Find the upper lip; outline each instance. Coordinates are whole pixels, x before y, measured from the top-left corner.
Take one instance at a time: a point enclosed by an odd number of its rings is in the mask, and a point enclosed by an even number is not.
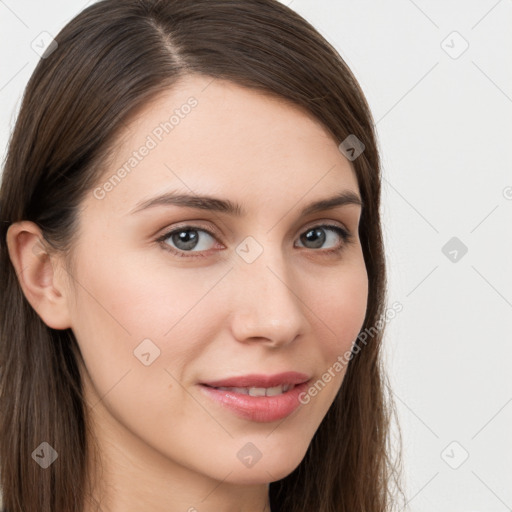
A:
[[[219,380],[204,382],[201,383],[213,387],[253,387],[268,388],[288,384],[300,384],[307,381],[311,378],[306,374],[293,371],[290,371],[272,375],[254,374],[250,374],[242,376],[237,376]]]

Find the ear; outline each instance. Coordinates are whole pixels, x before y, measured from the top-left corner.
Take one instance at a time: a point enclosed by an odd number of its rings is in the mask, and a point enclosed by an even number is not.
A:
[[[20,285],[26,298],[45,324],[54,329],[65,329],[71,327],[70,318],[66,294],[65,279],[66,273],[56,255],[51,256],[43,237],[40,229],[35,223],[28,221],[21,221],[12,224],[8,229],[6,239],[9,255],[16,272]]]

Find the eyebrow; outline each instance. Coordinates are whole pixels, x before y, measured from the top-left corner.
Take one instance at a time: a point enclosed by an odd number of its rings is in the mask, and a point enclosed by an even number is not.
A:
[[[202,210],[213,211],[226,214],[237,217],[242,217],[248,214],[241,205],[226,199],[218,198],[206,195],[188,194],[180,193],[171,191],[155,197],[140,202],[128,213],[132,214],[159,206],[167,206],[172,205]],[[301,212],[301,216],[309,215],[317,212],[324,211],[347,205],[357,205],[363,208],[363,201],[357,194],[349,190],[345,190],[331,197],[313,202],[304,207]]]

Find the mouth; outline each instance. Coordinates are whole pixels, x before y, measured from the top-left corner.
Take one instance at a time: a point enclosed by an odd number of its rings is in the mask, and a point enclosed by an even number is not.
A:
[[[295,382],[282,382],[276,385],[266,386],[260,384],[256,386],[247,385],[247,379],[254,381],[254,376],[249,376],[242,378],[237,378],[238,382],[242,381],[244,385],[212,385],[212,383],[201,383],[199,386],[202,392],[216,404],[240,418],[254,422],[271,422],[283,419],[290,415],[303,404],[300,399],[303,393],[305,393],[311,380],[307,375],[302,374],[299,378],[296,374],[294,378]],[[265,377],[263,379],[259,378],[259,382],[266,379],[267,382],[273,379]]]
[[[206,384],[202,384],[205,386],[222,391],[229,391],[235,393],[247,395],[255,397],[270,396],[277,396],[287,392],[295,388],[296,384],[286,384],[267,388],[263,387],[227,387],[223,386],[219,387],[210,386]]]
[[[288,371],[273,375],[255,374],[249,374],[241,376],[230,377],[219,380],[202,382],[202,384],[216,388],[225,388],[254,389],[258,390],[265,389],[272,389],[281,387],[299,385],[311,379],[310,375],[294,371]],[[253,395],[257,397],[262,395]]]

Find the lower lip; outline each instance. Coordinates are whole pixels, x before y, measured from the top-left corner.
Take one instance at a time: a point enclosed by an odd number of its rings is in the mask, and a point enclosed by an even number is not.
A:
[[[221,390],[201,384],[200,387],[206,395],[230,409],[240,417],[257,422],[270,422],[279,420],[288,416],[300,406],[299,396],[308,386],[308,382],[297,385],[291,390],[276,396],[262,396],[256,397],[231,391]]]

